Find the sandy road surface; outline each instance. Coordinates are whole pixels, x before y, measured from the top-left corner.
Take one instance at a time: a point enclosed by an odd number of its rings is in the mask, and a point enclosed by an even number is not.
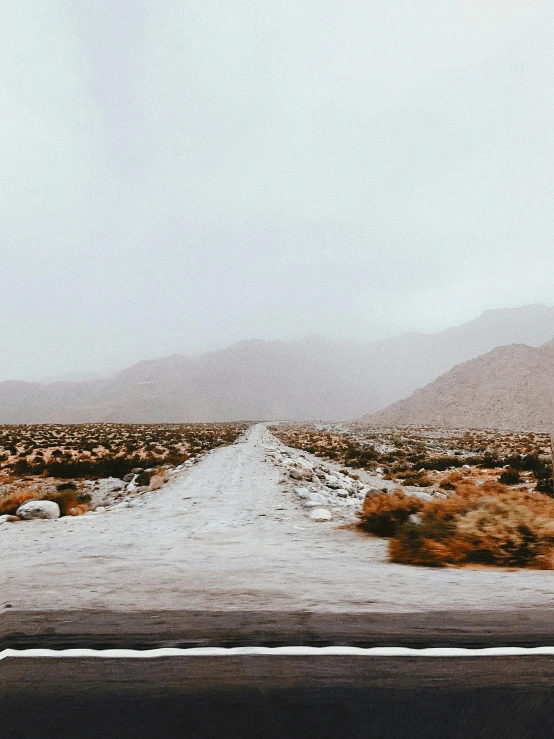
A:
[[[214,451],[191,469],[180,474],[160,490],[143,496],[137,507],[99,515],[0,526],[1,577],[0,612],[6,618],[22,611],[123,611],[129,614],[139,611],[217,611],[387,614],[472,611],[518,613],[526,618],[535,613],[550,622],[554,603],[554,574],[547,572],[523,571],[516,572],[418,568],[390,564],[386,560],[386,542],[337,527],[335,523],[312,523],[294,495],[281,483],[282,471],[266,458],[267,448],[279,444],[263,425],[255,425],[237,444]]]

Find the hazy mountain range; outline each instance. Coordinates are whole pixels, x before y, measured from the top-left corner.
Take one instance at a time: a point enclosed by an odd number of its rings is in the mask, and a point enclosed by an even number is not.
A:
[[[424,388],[415,391],[411,397],[363,419],[377,424],[390,425],[435,425],[445,427],[485,427],[518,430],[540,430],[549,431],[554,428],[554,340],[538,348],[518,344],[499,347],[475,359],[458,365]]]
[[[162,359],[145,361],[107,377],[93,380],[44,383],[9,381],[0,383],[0,423],[70,422],[77,423],[89,421],[142,422],[220,421],[246,419],[354,419],[404,398],[460,363],[473,359],[499,346],[518,343],[537,348],[554,337],[554,308],[541,305],[532,305],[519,308],[487,311],[478,318],[460,326],[432,334],[411,333],[388,339],[365,343],[334,340],[317,337],[292,341],[246,341],[196,357],[176,355]]]

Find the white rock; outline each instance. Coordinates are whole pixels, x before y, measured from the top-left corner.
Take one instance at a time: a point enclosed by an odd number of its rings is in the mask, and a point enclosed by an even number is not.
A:
[[[56,519],[60,517],[60,508],[56,502],[44,500],[30,500],[23,504],[17,509],[16,514],[19,517],[24,520],[43,519]]]
[[[320,493],[315,492],[309,494],[309,500],[312,502],[319,504],[327,504],[328,500],[325,496]]]
[[[330,512],[326,509],[322,508],[314,508],[310,514],[311,519],[316,522],[323,522],[332,520],[332,516]]]
[[[124,501],[113,506],[111,510],[115,511],[125,509],[130,507],[130,503],[128,501]]]
[[[96,514],[97,513],[102,513],[106,512],[106,508],[104,506],[100,506],[95,509]]]
[[[422,517],[420,515],[416,514],[410,514],[408,518],[409,522],[410,522],[416,525],[422,525],[423,521]]]
[[[296,494],[300,497],[304,499],[309,499],[312,494],[306,487],[298,487],[294,489]]]
[[[422,492],[410,492],[406,493],[412,497],[415,497],[421,500],[429,501],[433,500],[433,496],[428,493]]]

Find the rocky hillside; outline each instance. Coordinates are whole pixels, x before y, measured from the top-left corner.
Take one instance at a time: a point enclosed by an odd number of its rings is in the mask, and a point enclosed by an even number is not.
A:
[[[80,382],[68,381],[44,384],[13,381],[0,383],[0,423],[173,422],[295,419],[354,419],[365,413],[377,410],[410,394],[461,362],[471,359],[502,344],[519,342],[537,346],[554,337],[554,308],[536,305],[516,309],[489,311],[474,321],[434,334],[411,333],[388,340],[366,343],[334,340],[317,337],[294,341],[246,341],[196,357],[177,355],[158,360],[142,362],[110,376]]]
[[[554,425],[554,340],[538,348],[519,344],[496,348],[490,352],[473,360],[460,364],[424,388],[416,391],[408,399],[400,401],[377,413],[366,416],[362,420],[381,425],[435,425],[445,427],[477,427],[519,430],[550,431]]]

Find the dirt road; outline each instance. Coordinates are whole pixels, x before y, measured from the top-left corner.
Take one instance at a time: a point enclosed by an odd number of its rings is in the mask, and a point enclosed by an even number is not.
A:
[[[3,623],[18,631],[16,614],[77,612],[103,614],[106,629],[110,613],[122,613],[131,624],[133,614],[165,612],[227,613],[232,621],[240,613],[264,613],[286,623],[286,613],[315,615],[323,625],[326,614],[351,614],[347,620],[372,615],[375,629],[385,627],[394,613],[408,629],[410,622],[417,630],[434,621],[449,629],[445,612],[454,618],[478,612],[490,631],[490,614],[504,614],[497,633],[509,633],[510,627],[529,634],[538,618],[543,626],[554,621],[554,576],[551,572],[525,571],[516,572],[413,568],[386,562],[386,542],[338,527],[335,522],[312,523],[291,490],[281,483],[283,475],[266,453],[278,443],[263,425],[254,425],[239,443],[209,453],[201,462],[170,481],[163,489],[143,496],[137,507],[98,515],[0,526],[0,548],[2,560],[0,615]],[[481,617],[470,619],[478,627]]]

